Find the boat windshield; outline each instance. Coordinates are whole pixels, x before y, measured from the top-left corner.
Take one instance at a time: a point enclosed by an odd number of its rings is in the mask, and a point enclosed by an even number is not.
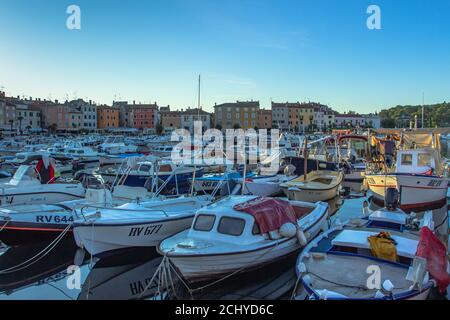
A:
[[[211,231],[214,225],[214,224],[216,217],[215,215],[209,215],[201,214],[197,216],[197,217],[194,224],[193,229],[197,231]]]
[[[34,169],[32,167],[28,166],[22,165],[16,171],[13,177],[10,182],[10,184],[14,185],[18,185],[21,181],[28,181],[33,180]]]
[[[223,216],[220,220],[217,231],[222,234],[234,236],[238,236],[242,235],[243,232],[245,227],[245,221],[244,219],[229,217]]]

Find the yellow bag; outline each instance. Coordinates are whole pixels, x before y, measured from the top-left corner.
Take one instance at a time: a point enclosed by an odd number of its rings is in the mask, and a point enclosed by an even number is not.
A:
[[[395,241],[391,238],[389,233],[385,232],[381,232],[380,234],[373,236],[368,237],[368,239],[371,249],[372,254],[374,257],[395,262],[397,262],[398,257],[397,254],[396,245]]]

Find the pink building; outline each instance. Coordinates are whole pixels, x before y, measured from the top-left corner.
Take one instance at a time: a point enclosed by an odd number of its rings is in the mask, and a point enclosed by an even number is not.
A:
[[[157,114],[158,108],[156,104],[150,104],[146,105],[141,104],[137,105],[133,105],[132,111],[133,125],[134,128],[155,128],[157,121]]]

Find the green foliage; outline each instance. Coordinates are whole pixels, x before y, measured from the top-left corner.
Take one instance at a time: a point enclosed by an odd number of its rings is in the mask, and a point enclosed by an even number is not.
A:
[[[404,123],[409,121],[408,120],[415,122],[415,116],[417,116],[419,128],[421,127],[422,109],[422,105],[412,106],[408,105],[404,106],[398,106],[388,109],[383,110],[379,113],[381,120],[381,126],[385,128],[395,128],[398,124],[400,119],[405,119]],[[450,103],[443,102],[445,103],[430,105],[426,105],[424,109],[424,119],[425,127],[450,127]]]

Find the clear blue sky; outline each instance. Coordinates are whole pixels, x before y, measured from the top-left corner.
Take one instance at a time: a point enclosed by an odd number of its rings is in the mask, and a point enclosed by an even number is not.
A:
[[[328,104],[338,111],[353,110],[360,112],[370,112],[398,104],[421,104],[423,91],[427,103],[450,101],[450,1],[446,0],[291,0],[133,0],[129,1],[109,0],[0,0],[0,84],[9,94],[58,99],[78,97],[91,99],[99,103],[111,103],[115,96],[123,100],[152,101],[180,108],[195,105],[198,73],[202,75],[202,105],[209,111],[216,102],[250,99],[260,100],[262,107],[269,108],[271,101],[317,101]],[[66,7],[74,3],[81,7],[82,30],[69,31],[66,27]],[[372,31],[366,28],[366,9],[371,4],[380,5],[382,14],[382,30]]]

